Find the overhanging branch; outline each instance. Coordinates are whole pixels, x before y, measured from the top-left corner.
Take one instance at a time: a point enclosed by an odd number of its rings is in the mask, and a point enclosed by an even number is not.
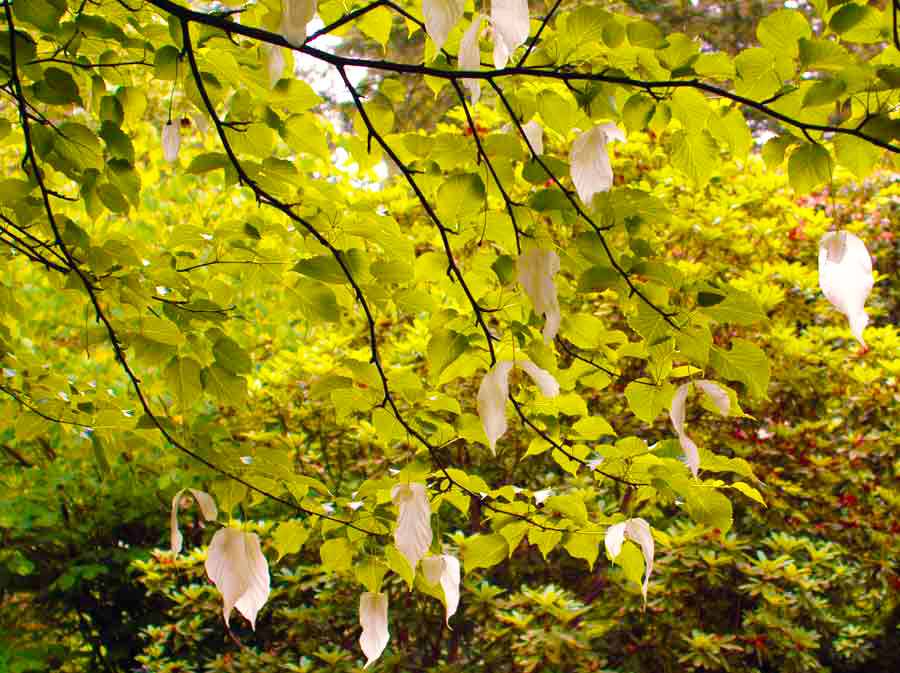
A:
[[[775,110],[768,105],[698,79],[647,80],[599,73],[587,73],[566,69],[549,69],[518,66],[495,70],[464,71],[460,70],[444,70],[421,64],[406,64],[384,60],[336,55],[316,48],[308,44],[298,47],[291,45],[279,34],[253,27],[237,24],[224,17],[193,10],[170,0],[145,0],[150,4],[181,19],[217,28],[228,34],[232,33],[263,42],[296,50],[336,67],[361,67],[384,72],[421,75],[447,80],[475,79],[486,80],[516,76],[523,76],[567,82],[578,81],[616,84],[649,91],[691,88],[738,103],[799,130],[848,135],[859,138],[888,151],[900,154],[900,146],[883,140],[856,128],[808,123]]]

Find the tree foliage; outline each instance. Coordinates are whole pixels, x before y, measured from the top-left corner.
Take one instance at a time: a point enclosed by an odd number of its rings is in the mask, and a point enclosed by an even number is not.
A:
[[[859,341],[872,279],[865,242],[892,241],[897,186],[880,187],[900,157],[898,7],[818,0],[809,12],[781,8],[757,22],[754,43],[726,53],[636,14],[605,6],[440,0],[358,3],[263,0],[254,4],[34,0],[3,4],[0,63],[6,78],[0,124],[8,177],[0,183],[0,238],[5,275],[0,285],[0,384],[5,451],[12,462],[8,527],[41,555],[14,548],[2,557],[11,587],[55,595],[123,569],[149,540],[167,528],[160,501],[172,505],[172,548],[186,488],[203,510],[185,530],[187,557],[160,553],[137,564],[147,591],[174,600],[173,620],[187,620],[213,599],[212,588],[172,581],[199,579],[201,560],[224,598],[225,624],[172,631],[171,653],[217,652],[233,606],[283,648],[324,637],[343,646],[314,655],[336,667],[382,655],[399,667],[404,647],[419,654],[423,667],[447,664],[471,671],[513,655],[529,671],[604,640],[606,661],[634,667],[686,615],[719,615],[740,596],[751,604],[726,633],[708,616],[667,655],[669,667],[750,669],[763,659],[786,671],[866,661],[882,631],[848,631],[897,576],[884,555],[893,545],[874,511],[858,518],[877,539],[868,557],[857,538],[824,543],[813,532],[823,518],[818,490],[866,490],[873,506],[896,506],[896,483],[871,485],[872,475],[897,473],[880,439],[891,432],[897,338],[888,299],[876,300],[867,356],[853,350],[850,325],[816,298],[822,236],[825,296],[850,318]],[[807,457],[819,470],[785,472],[780,451],[814,431],[836,448],[871,441],[882,447],[842,472],[825,453]],[[73,611],[89,657],[112,671],[136,653],[112,654],[93,610]],[[440,103],[413,131],[397,121],[422,82]],[[340,92],[328,100],[295,74],[312,61],[322,65]],[[849,180],[872,186],[872,211],[856,222]],[[163,665],[167,627],[154,625],[142,662]],[[297,611],[316,595],[336,624],[319,627]],[[749,116],[767,119],[774,131],[757,154]],[[252,669],[285,666],[271,651],[241,654]],[[110,521],[89,510],[98,493],[122,503]],[[106,539],[100,550],[62,562],[86,535]],[[704,605],[687,597],[704,579],[721,594]],[[863,579],[857,587],[835,583],[817,564]],[[398,61],[380,53],[416,41],[415,57]],[[790,520],[813,527],[809,535],[767,531]],[[331,47],[333,38],[353,38],[366,49],[349,54]],[[501,601],[496,586],[504,574],[522,585]],[[462,644],[492,643],[504,651],[461,653]],[[107,533],[126,522],[141,527],[140,535]],[[840,617],[818,606],[841,595]],[[759,535],[751,541],[734,523],[737,516]],[[858,408],[853,386],[870,386]],[[592,605],[607,585],[613,599]],[[275,626],[294,615],[301,627]],[[150,483],[131,499],[130,484]],[[324,27],[306,26],[316,11]]]

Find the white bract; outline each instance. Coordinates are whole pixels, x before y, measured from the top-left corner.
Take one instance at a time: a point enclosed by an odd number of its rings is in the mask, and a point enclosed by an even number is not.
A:
[[[496,69],[501,69],[505,67],[511,54],[527,39],[530,32],[528,0],[491,0],[491,24],[494,37],[494,60]]]
[[[862,333],[868,322],[868,317],[865,311],[865,303],[872,289],[874,281],[871,257],[863,241],[848,231],[827,232],[819,242],[819,284],[825,296],[831,304],[848,318],[851,331],[863,347],[867,348]]]
[[[495,454],[496,442],[507,430],[506,410],[506,402],[508,398],[508,378],[513,365],[519,365],[534,380],[542,394],[547,397],[555,397],[559,392],[559,386],[553,376],[530,361],[499,361],[485,376],[480,385],[477,399],[479,413],[492,450]]]
[[[183,538],[178,526],[178,512],[184,496],[185,490],[189,491],[200,508],[201,513],[206,521],[214,521],[217,517],[217,508],[214,499],[208,494],[202,491],[191,489],[182,489],[173,496],[170,527],[171,547],[171,551],[175,554],[180,553],[183,543]]]
[[[693,476],[696,478],[699,470],[699,453],[697,444],[684,432],[685,403],[689,388],[688,384],[684,384],[678,388],[672,400],[670,407],[670,418],[672,422],[679,439],[681,447],[685,454],[687,464]]]
[[[493,61],[494,61],[495,69],[501,69],[505,67],[509,59],[510,53],[502,37],[497,30],[492,27],[492,31],[494,38]],[[493,20],[491,24],[493,27]]]
[[[543,130],[537,120],[532,120],[522,126],[522,129],[534,154],[538,156],[543,154]]]
[[[176,162],[181,140],[179,124],[169,120],[164,126],[162,132],[162,144],[165,160],[171,163]]]
[[[686,433],[684,429],[685,409],[685,402],[690,389],[691,383],[685,383],[678,388],[671,402],[670,409],[670,418],[684,452],[687,464],[693,476],[697,478],[699,467],[699,451],[697,445]],[[696,384],[712,401],[721,415],[726,416],[730,413],[730,399],[726,390],[714,382],[706,380],[697,380]]]
[[[209,120],[206,115],[198,111],[192,114],[191,117],[193,123],[193,127],[202,133],[206,133],[209,129]]]
[[[432,585],[440,584],[444,592],[446,612],[446,622],[449,628],[449,618],[454,615],[458,607],[459,599],[459,587],[461,579],[460,566],[459,560],[450,555],[445,554],[435,557],[429,557],[422,559],[423,571],[427,581]]]
[[[534,492],[533,495],[535,501],[538,505],[542,504],[545,500],[553,494],[553,490],[550,488],[546,488]]]
[[[477,12],[473,17],[471,25],[465,32],[461,41],[458,60],[458,70],[473,71],[480,69],[480,55],[479,40],[481,17]],[[467,78],[462,81],[470,94],[473,106],[477,103],[480,97],[481,89],[480,80]]]
[[[274,45],[267,45],[267,64],[270,84],[270,88],[274,87],[276,83],[280,80],[284,71],[285,61],[281,47]]]
[[[609,527],[606,532],[605,545],[611,559],[615,560],[621,551],[623,543],[626,538],[638,544],[642,550],[645,562],[645,573],[642,591],[645,604],[649,582],[649,577],[653,568],[655,545],[648,522],[642,518],[633,518]]]
[[[606,144],[612,141],[626,142],[625,134],[614,124],[601,124],[577,137],[570,152],[570,167],[572,179],[579,197],[588,208],[592,208],[592,202],[595,194],[609,190],[613,183],[613,174]]]
[[[559,394],[560,388],[559,384],[550,373],[528,360],[520,360],[515,363],[527,373],[533,380],[544,397],[554,397]]]
[[[545,344],[549,344],[556,335],[560,327],[561,317],[557,294],[557,290],[553,277],[560,269],[560,260],[558,254],[551,250],[532,250],[520,256],[517,263],[518,274],[517,279],[531,300],[536,314],[544,315],[546,319],[543,334]]]
[[[258,536],[254,533],[247,533],[234,528],[223,528],[216,532],[209,547],[205,568],[208,576],[223,596],[225,622],[228,627],[231,610],[235,608],[249,620],[254,629],[257,614],[268,598],[270,591],[270,581],[267,561],[261,550]]]
[[[704,380],[698,380],[694,383],[711,399],[721,415],[726,416],[730,413],[730,399],[727,391],[715,382]]]
[[[435,43],[437,50],[441,49],[451,30],[463,16],[465,5],[465,0],[423,0],[422,9],[425,21],[426,32]]]
[[[392,490],[392,501],[398,508],[398,518],[394,536],[396,547],[408,560],[413,569],[424,556],[432,541],[432,533],[430,524],[431,510],[426,489],[423,484],[415,483],[395,485]]]
[[[383,652],[389,640],[389,635],[387,615],[387,597],[384,593],[364,592],[360,595],[359,618],[362,631],[359,641],[360,646],[367,659],[365,667],[377,660]]]
[[[282,20],[279,31],[286,41],[295,46],[300,46],[305,42],[307,34],[307,25],[313,18],[316,12],[317,0],[282,0]]]
[[[514,363],[510,361],[498,362],[484,377],[480,385],[477,400],[478,410],[493,453],[495,451],[496,442],[507,430],[506,412],[506,403],[508,396],[508,377]]]

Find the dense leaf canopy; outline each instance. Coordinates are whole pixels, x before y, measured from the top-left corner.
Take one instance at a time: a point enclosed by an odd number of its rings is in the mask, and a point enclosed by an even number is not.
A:
[[[644,651],[667,636],[642,619],[677,624],[693,584],[727,587],[723,566],[741,576],[750,599],[776,607],[739,614],[729,637],[701,625],[683,634],[666,665],[750,670],[767,656],[766,631],[788,633],[770,650],[781,671],[860,662],[877,650],[881,631],[846,632],[892,581],[890,530],[875,510],[900,503],[890,454],[898,341],[894,300],[881,280],[897,266],[892,240],[898,219],[900,52],[898,3],[817,1],[769,12],[731,44],[659,28],[673,19],[669,4],[435,0],[199,2],[164,0],[27,0],[0,4],[0,132],[6,177],[0,183],[0,433],[11,469],[0,521],[15,545],[0,556],[13,598],[48,586],[57,598],[135,560],[148,594],[165,594],[189,614],[213,603],[226,614],[211,630],[242,629],[232,607],[266,632],[320,590],[339,633],[246,634],[277,646],[320,637],[341,646],[315,656],[338,667],[379,659],[400,671],[405,647],[426,666],[504,666],[497,653],[459,650],[527,632],[545,614],[584,634],[568,634],[546,651],[532,639],[513,648],[523,670],[538,670],[603,636],[606,661],[654,662]],[[831,523],[814,500],[818,488],[844,493],[844,482],[869,484],[871,553],[857,539],[797,540],[768,528]],[[808,458],[819,472],[785,475],[780,448],[806,432],[841,450],[872,440],[876,446],[844,471],[825,454]],[[111,670],[136,660],[100,641],[102,590],[96,589],[97,611],[75,609],[87,656]],[[797,617],[769,585],[801,579],[804,607],[822,593],[843,604],[841,616]],[[840,587],[815,564],[846,562],[859,585]],[[454,629],[432,642],[411,601]],[[216,588],[180,590],[172,573],[199,580],[204,566]],[[192,649],[173,640],[170,650],[144,651],[145,666]],[[170,501],[172,552],[143,553],[161,540]],[[494,584],[504,576],[519,594],[500,606]],[[160,623],[133,616],[151,642],[161,643]],[[782,556],[800,549],[808,566],[793,576]],[[587,612],[609,582],[608,613]],[[247,670],[279,665],[261,650]],[[893,482],[870,484],[884,470]]]

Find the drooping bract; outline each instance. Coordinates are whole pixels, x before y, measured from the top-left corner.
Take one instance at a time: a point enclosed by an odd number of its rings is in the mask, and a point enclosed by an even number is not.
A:
[[[543,130],[539,122],[533,119],[521,127],[534,154],[538,156],[542,155],[544,151],[543,142]]]
[[[495,68],[500,69],[505,68],[509,57],[528,37],[530,30],[528,0],[491,0],[491,24],[495,42],[494,57]]]
[[[179,124],[170,120],[164,126],[162,132],[162,144],[165,160],[171,163],[176,162],[180,146],[181,138]]]
[[[532,250],[520,256],[517,263],[518,274],[517,279],[531,300],[536,314],[545,316],[546,321],[542,332],[545,344],[549,344],[557,334],[561,321],[561,315],[557,295],[557,290],[553,277],[560,270],[560,260],[558,254],[551,250]]]
[[[849,231],[827,232],[819,242],[819,284],[825,296],[831,304],[848,318],[851,331],[863,347],[867,347],[862,335],[864,329],[868,323],[868,317],[865,311],[865,303],[872,289],[874,281],[871,257],[863,241]]]
[[[480,14],[476,13],[473,17],[471,24],[464,34],[461,41],[458,60],[458,70],[472,71],[480,69],[480,56],[479,39],[481,19]],[[480,80],[468,78],[463,80],[463,84],[470,93],[472,104],[474,105],[479,101],[481,90]]]
[[[690,389],[691,383],[684,383],[676,391],[670,404],[670,418],[680,442],[681,447],[685,454],[686,462],[692,474],[696,478],[698,474],[700,461],[698,445],[689,437],[684,429],[685,409],[686,399]],[[730,413],[730,399],[726,390],[714,382],[706,380],[697,380],[696,384],[712,401],[721,415],[726,416]]]
[[[423,571],[429,584],[434,585],[439,583],[443,590],[445,599],[446,613],[445,620],[449,628],[449,620],[455,613],[458,607],[459,599],[459,586],[461,581],[460,564],[457,558],[447,554],[422,559]]]
[[[389,641],[389,635],[387,613],[387,597],[385,593],[363,592],[360,597],[359,614],[359,619],[362,630],[359,640],[360,647],[367,659],[365,667],[367,667],[380,657]]]
[[[218,512],[214,499],[208,493],[194,489],[182,489],[177,492],[173,498],[172,505],[170,526],[171,550],[174,554],[179,554],[182,548],[183,538],[178,525],[178,512],[184,496],[185,490],[189,491],[197,503],[205,520],[208,521],[214,521],[217,517]]]
[[[615,560],[621,551],[622,545],[626,538],[636,543],[641,547],[645,562],[645,574],[642,589],[645,604],[649,583],[649,577],[653,568],[655,546],[650,527],[648,522],[642,518],[633,518],[609,527],[605,536],[605,545],[611,559]]]
[[[307,34],[307,25],[313,18],[316,12],[317,0],[282,0],[282,20],[279,31],[288,43],[300,47],[305,41]]]
[[[398,509],[398,517],[394,537],[397,548],[407,559],[413,569],[424,556],[432,541],[432,533],[430,523],[431,509],[426,488],[423,484],[415,483],[395,485],[392,490],[392,500]]]
[[[441,49],[450,32],[463,16],[465,5],[465,0],[423,0],[422,9],[427,34],[435,43],[437,50]]]
[[[284,70],[285,62],[281,47],[274,45],[270,45],[266,47],[267,57],[267,66],[269,77],[270,88],[274,88],[275,84],[280,80]]]
[[[613,173],[608,153],[607,144],[613,140],[625,142],[625,134],[614,124],[601,124],[577,137],[570,151],[570,167],[572,179],[580,199],[588,208],[592,208],[592,201],[595,194],[609,190],[613,183]]]
[[[726,416],[730,413],[730,399],[727,391],[716,383],[708,380],[697,380],[695,383],[712,401],[721,415]]]
[[[223,610],[226,626],[229,626],[230,613],[234,607],[250,621],[254,629],[257,614],[268,598],[270,591],[270,580],[267,561],[261,550],[258,535],[233,528],[221,528],[214,536],[209,547],[205,568],[208,576],[222,594],[224,602]]]
[[[542,394],[547,397],[555,397],[559,392],[559,385],[551,374],[528,360],[514,361],[500,361],[485,375],[480,385],[477,399],[479,413],[493,453],[495,452],[496,442],[507,430],[506,412],[506,401],[508,397],[508,377],[513,366],[518,365],[534,380]]]
[[[514,363],[510,361],[503,361],[496,364],[484,377],[480,385],[477,398],[478,410],[493,453],[498,440],[507,430],[506,410],[506,403],[508,396],[508,377]]]

